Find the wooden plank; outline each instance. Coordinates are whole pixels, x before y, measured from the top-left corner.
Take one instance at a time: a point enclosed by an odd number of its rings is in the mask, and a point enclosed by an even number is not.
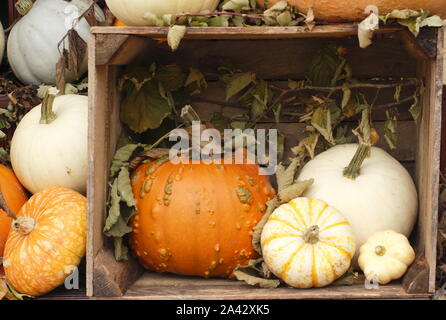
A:
[[[376,298],[426,298],[430,296],[429,294],[407,294],[398,282],[388,285],[382,286],[377,290],[367,290],[364,286],[364,278],[359,279],[353,286],[331,286],[324,288],[302,289],[297,289],[286,287],[282,287],[274,289],[262,289],[249,286],[241,282],[233,280],[215,279],[207,279],[145,272],[141,278],[130,288],[122,299],[130,299],[159,300],[163,299],[174,300],[180,300],[235,299],[239,300],[250,299],[337,299],[352,299],[359,298],[363,299]]]
[[[172,52],[166,43],[151,40],[147,40],[146,45],[131,63],[145,65],[152,62],[160,64],[176,64],[187,70],[192,67],[198,69],[204,73],[208,79],[216,79],[216,72],[225,60],[231,62],[236,67],[244,71],[254,71],[259,78],[273,80],[303,79],[305,67],[318,49],[327,42],[327,39],[307,39],[251,40],[213,40],[211,45],[208,41],[198,40],[184,40],[177,51]],[[403,48],[400,40],[392,38],[385,38],[376,41],[366,50],[359,48],[356,37],[337,39],[338,44],[346,48],[347,52],[347,59],[352,70],[353,76],[358,79],[376,77],[411,78],[417,75],[417,60],[409,55]],[[380,61],[374,64],[370,61]],[[111,39],[115,36],[108,35]]]
[[[351,23],[347,24],[319,25],[314,27],[310,32],[307,27],[302,26],[288,27],[252,27],[248,28],[244,27],[208,27],[204,28],[196,27],[188,27],[185,35],[185,39],[261,39],[294,38],[318,38],[316,37],[331,38],[341,37],[357,34],[357,23]],[[93,34],[134,35],[140,35],[148,37],[163,38],[167,37],[169,27],[122,27],[118,28],[112,27],[94,27],[90,30]],[[399,27],[388,27],[383,27],[376,31],[376,34],[392,33],[403,29]]]
[[[429,292],[434,292],[435,288],[436,260],[437,227],[438,223],[438,204],[440,160],[441,120],[442,92],[443,50],[443,30],[439,29],[435,36],[438,47],[437,51],[438,55],[436,59],[425,62],[421,72],[425,77],[426,92],[424,94],[422,115],[418,132],[417,161],[416,177],[419,194],[419,216],[417,241],[419,253],[424,251],[429,270],[428,284],[408,284],[407,287],[424,287],[429,289]],[[424,277],[411,279],[414,281],[422,281],[426,279]],[[412,281],[405,278],[406,284]],[[411,273],[406,276],[411,278]]]
[[[120,35],[120,34],[112,36],[105,36],[100,34],[96,35],[91,36],[95,39],[96,45],[95,43],[96,49],[92,54],[94,54],[95,64],[98,65],[103,65],[107,63],[110,59],[122,45],[122,44],[126,42],[129,37],[126,35]]]

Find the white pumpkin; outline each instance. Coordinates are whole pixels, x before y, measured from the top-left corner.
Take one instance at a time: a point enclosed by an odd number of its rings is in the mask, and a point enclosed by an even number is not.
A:
[[[129,26],[140,26],[149,25],[149,21],[144,18],[145,13],[151,13],[160,18],[166,14],[170,14],[174,15],[182,13],[198,13],[205,10],[214,11],[220,0],[138,0],[133,0],[130,6],[128,0],[106,0],[107,6],[116,17],[125,24]]]
[[[20,122],[13,136],[10,155],[14,171],[21,183],[33,194],[49,187],[66,187],[85,194],[86,187],[88,164],[87,141],[88,117],[88,97],[79,95],[65,95],[56,97],[52,106],[52,110],[56,117],[49,124],[41,123],[42,114],[46,115],[42,110],[42,105],[33,108]]]
[[[346,144],[336,146],[320,154],[306,164],[302,170],[298,179],[302,181],[313,178],[315,183],[304,193],[305,196],[320,199],[337,208],[348,220],[353,228],[359,246],[365,243],[370,236],[376,232],[386,230],[393,230],[409,237],[417,217],[417,210],[418,204],[416,187],[411,177],[405,168],[395,159],[381,148],[371,147],[370,157],[365,158],[360,168],[359,175],[355,180],[343,176],[343,171],[350,163],[358,148],[358,144]]]
[[[356,243],[353,231],[347,220],[335,208],[328,206],[324,201],[306,198],[297,198],[286,204],[282,205],[275,210],[269,218],[262,232],[261,239],[262,252],[264,260],[270,270],[287,284],[297,288],[322,287],[328,285],[343,275],[349,268],[356,249]]]
[[[5,35],[3,27],[1,23],[0,21],[0,65],[3,59],[3,56],[5,48]]]
[[[376,280],[381,284],[386,284],[393,280],[401,278],[406,272],[408,268],[415,260],[415,253],[408,240],[404,235],[395,232],[391,230],[378,232],[371,236],[367,241],[360,249],[360,255],[358,261],[359,265],[365,276],[370,281]]]
[[[9,35],[7,52],[9,62],[14,73],[23,83],[39,85],[43,83],[46,84],[54,84],[56,80],[56,65],[59,59],[60,55],[58,48],[58,44],[72,26],[74,20],[78,18],[92,4],[91,0],[73,0],[69,2],[62,0],[37,0],[30,11],[15,24]],[[77,30],[82,39],[87,41],[89,34],[90,27],[86,20],[82,19],[78,25]],[[105,19],[104,15],[100,8],[96,5],[95,10],[97,19],[101,20]],[[74,75],[70,72],[66,72],[66,79],[69,83],[74,80]],[[86,72],[87,68],[87,59],[85,59],[81,66],[81,73]]]

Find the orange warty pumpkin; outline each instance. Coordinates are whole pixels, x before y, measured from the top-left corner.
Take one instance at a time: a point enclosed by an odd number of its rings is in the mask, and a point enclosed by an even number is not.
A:
[[[23,188],[18,180],[12,170],[7,167],[3,165],[0,165],[0,187],[6,202],[9,207],[13,213],[18,213],[20,209],[23,205],[28,199],[28,198]],[[4,247],[11,227],[12,219],[4,211],[0,209],[0,257],[3,257]]]
[[[132,184],[134,196],[137,203],[137,211],[132,220],[132,232],[130,238],[130,245],[141,263],[146,268],[160,272],[167,272],[184,275],[193,275],[207,277],[230,277],[234,269],[239,265],[245,265],[249,260],[258,257],[252,246],[252,230],[266,211],[266,204],[275,194],[266,177],[258,174],[258,165],[216,164],[176,164],[159,160],[141,165],[132,175]]]
[[[38,296],[48,293],[63,283],[66,278],[80,262],[85,253],[86,247],[86,233],[87,203],[86,198],[79,193],[67,188],[56,187],[46,189],[33,195],[23,206],[14,222],[6,243],[3,263],[7,280],[18,292],[34,296]]]

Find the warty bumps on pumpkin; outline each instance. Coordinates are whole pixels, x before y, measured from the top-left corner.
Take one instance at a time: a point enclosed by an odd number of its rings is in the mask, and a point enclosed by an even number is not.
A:
[[[251,259],[256,258],[257,254],[252,246],[253,229],[266,211],[266,202],[274,197],[275,191],[270,185],[266,176],[258,175],[259,166],[252,164],[174,164],[169,161],[159,160],[141,165],[132,175],[132,184],[134,196],[137,203],[137,211],[132,220],[132,231],[130,239],[130,245],[139,260],[145,268],[161,272],[208,277],[230,277],[237,266],[246,264]]]

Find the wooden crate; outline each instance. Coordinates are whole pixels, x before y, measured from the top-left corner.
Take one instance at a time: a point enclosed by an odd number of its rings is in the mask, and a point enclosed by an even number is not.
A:
[[[317,26],[311,33],[302,27],[212,28],[189,28],[179,50],[173,54],[165,44],[152,40],[166,37],[167,29],[152,27],[127,27],[121,28],[93,27],[89,43],[89,160],[88,203],[87,294],[95,298],[112,297],[127,299],[288,299],[321,298],[397,298],[428,297],[433,294],[435,287],[438,182],[439,176],[442,66],[443,42],[443,29],[426,29],[417,40],[406,30],[394,27],[380,28],[372,46],[365,50],[359,48],[356,37],[357,26],[352,24]],[[417,249],[417,260],[403,280],[392,283],[377,290],[366,290],[362,279],[352,286],[304,290],[288,288],[270,289],[253,288],[236,281],[215,279],[202,279],[162,274],[145,271],[133,260],[117,263],[113,257],[111,241],[102,235],[106,212],[106,202],[108,190],[108,171],[122,128],[119,118],[120,94],[116,89],[117,77],[124,66],[135,61],[169,63],[177,63],[185,67],[214,68],[220,58],[228,58],[245,70],[256,72],[259,77],[277,81],[302,78],[304,63],[321,41],[337,41],[348,49],[348,58],[356,78],[369,78],[375,76],[402,77],[417,77],[423,79],[425,86],[422,117],[417,126],[406,111],[401,113],[399,125],[400,139],[399,148],[391,153],[405,165],[414,176],[419,192],[419,220],[412,239]],[[279,125],[293,146],[297,143],[302,124],[286,122]],[[212,112],[220,110],[221,105],[204,102],[194,106],[205,120]],[[220,92],[213,92],[212,82],[209,89],[214,99],[224,100]],[[383,115],[377,114],[378,122],[377,127],[383,127]],[[225,112],[231,113],[231,108],[225,108]]]

